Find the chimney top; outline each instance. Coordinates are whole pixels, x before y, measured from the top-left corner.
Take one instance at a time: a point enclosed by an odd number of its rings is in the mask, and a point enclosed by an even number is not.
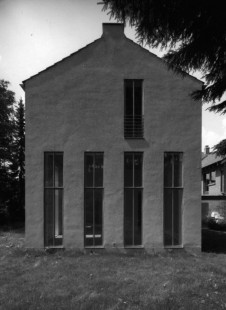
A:
[[[208,145],[206,145],[205,148],[205,153],[206,155],[210,154],[210,149]]]
[[[124,23],[104,23],[102,24],[103,30],[103,37],[111,37],[115,39],[118,39],[124,36]]]

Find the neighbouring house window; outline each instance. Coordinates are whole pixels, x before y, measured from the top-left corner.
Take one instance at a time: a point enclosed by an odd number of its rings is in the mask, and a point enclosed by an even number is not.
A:
[[[215,184],[216,182],[216,171],[212,171],[211,173],[210,171],[210,184]]]
[[[44,155],[44,232],[44,242],[45,246],[61,246],[63,237],[63,153],[57,152],[46,152]]]
[[[143,188],[143,153],[125,153],[124,156],[124,246],[137,246],[142,244],[142,210]]]
[[[224,193],[224,173],[225,172],[221,171],[221,192]]]
[[[101,246],[103,242],[103,229],[102,218],[103,210],[102,212],[103,204],[103,157],[104,157],[103,153],[85,153],[85,185],[84,193],[85,213],[85,246]]]
[[[203,190],[204,194],[208,194],[209,192],[209,186],[212,186],[216,184],[216,171],[211,171],[213,172],[204,173],[203,178]]]
[[[203,192],[204,194],[208,194],[209,192],[210,175],[210,173],[205,173],[207,174],[203,174]]]
[[[125,109],[124,114],[124,137],[127,138],[143,138],[144,136],[144,123],[142,97],[142,80],[125,80],[124,83],[124,102],[125,100],[124,109]]]
[[[182,241],[181,234],[181,224],[182,220],[181,213],[182,206],[183,186],[182,176],[183,158],[183,153],[170,153],[166,152],[168,153],[164,153],[164,246],[176,246],[181,245]]]

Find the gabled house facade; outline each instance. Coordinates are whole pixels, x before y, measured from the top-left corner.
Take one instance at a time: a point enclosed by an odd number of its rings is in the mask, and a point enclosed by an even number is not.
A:
[[[199,251],[201,247],[200,176],[201,118],[201,103],[192,101],[189,93],[202,87],[202,83],[188,74],[183,78],[173,74],[162,60],[125,37],[123,24],[103,24],[103,33],[102,37],[75,53],[23,82],[26,96],[26,246],[30,248],[58,247],[80,249],[100,249],[111,250],[142,249],[149,251],[167,248],[182,248]]]
[[[226,179],[225,181],[226,175],[226,159],[222,157],[217,156],[210,152],[209,146],[205,146],[205,150],[202,156],[202,221],[204,225],[207,219],[207,216],[211,216],[212,212],[217,212],[221,216],[225,218],[226,216]]]
[[[226,173],[226,159],[225,159],[214,154],[210,152],[209,146],[207,146],[206,145],[204,154],[202,154],[202,195],[210,195],[217,196],[226,194],[226,191],[224,185],[225,184],[224,180]]]

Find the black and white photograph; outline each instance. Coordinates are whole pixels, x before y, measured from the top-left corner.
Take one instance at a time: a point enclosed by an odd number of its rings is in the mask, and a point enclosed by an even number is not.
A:
[[[0,310],[126,310],[211,310],[226,309],[226,7],[224,1],[180,0],[0,0]]]

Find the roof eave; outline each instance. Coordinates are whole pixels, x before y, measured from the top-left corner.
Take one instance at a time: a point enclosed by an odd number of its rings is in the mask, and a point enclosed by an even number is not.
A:
[[[19,84],[24,91],[25,91],[25,85],[23,81],[22,84]]]

